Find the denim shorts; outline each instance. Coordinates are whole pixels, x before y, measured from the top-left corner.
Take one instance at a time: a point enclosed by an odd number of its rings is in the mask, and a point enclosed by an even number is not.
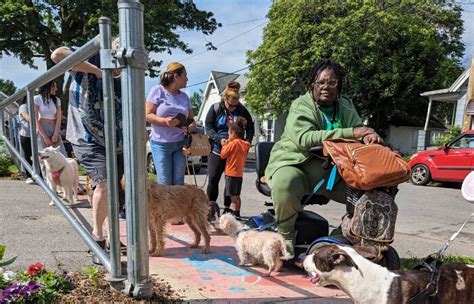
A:
[[[106,156],[106,152],[105,147],[99,145],[93,144],[83,144],[81,145],[72,145],[75,154],[78,162],[84,168],[91,179],[92,187],[93,189],[102,182],[107,180]],[[124,171],[123,158],[123,154],[117,154],[117,174],[119,181],[122,176]]]

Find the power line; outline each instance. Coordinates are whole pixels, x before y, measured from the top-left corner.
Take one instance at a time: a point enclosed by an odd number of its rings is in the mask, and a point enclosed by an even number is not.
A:
[[[219,46],[221,46],[242,36],[254,30],[267,23],[267,21],[264,22],[256,26],[229,39],[223,42],[216,45],[216,47]],[[181,62],[205,53],[210,51],[212,51],[207,49],[192,55],[179,60],[179,62]]]

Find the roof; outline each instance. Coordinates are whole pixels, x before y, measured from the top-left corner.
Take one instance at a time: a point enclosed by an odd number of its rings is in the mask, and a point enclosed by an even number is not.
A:
[[[220,95],[225,89],[227,84],[231,81],[236,80],[239,76],[239,74],[230,73],[214,71],[211,71],[211,75],[214,80],[215,83],[219,93]]]
[[[469,78],[470,72],[470,68],[466,68],[463,72],[452,84],[449,88],[427,91],[420,94],[421,96],[432,97],[436,97],[436,100],[449,100],[456,99],[456,93],[458,93],[460,89]]]

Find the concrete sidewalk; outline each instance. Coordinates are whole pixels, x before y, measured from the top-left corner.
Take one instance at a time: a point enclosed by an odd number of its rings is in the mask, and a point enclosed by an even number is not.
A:
[[[346,295],[337,289],[317,288],[313,286],[302,270],[283,268],[280,273],[274,273],[270,279],[262,276],[266,271],[266,267],[239,267],[233,241],[230,237],[220,234],[211,227],[211,253],[203,256],[198,249],[189,248],[193,235],[187,225],[176,226],[168,225],[167,232],[165,257],[150,257],[150,275],[157,277],[169,283],[185,301],[212,303],[227,303],[231,302],[246,303],[282,302],[301,303],[350,303]],[[30,264],[38,262],[45,264],[47,269],[53,271],[83,271],[85,267],[93,265],[87,253],[88,248],[57,208],[48,205],[50,198],[37,186],[27,185],[22,181],[0,180],[0,242],[7,245],[7,257],[18,255],[17,261],[5,269],[20,271],[25,271]],[[80,196],[82,201],[69,208],[79,221],[90,231],[91,210],[85,196]],[[126,220],[120,220],[120,237],[126,244]]]

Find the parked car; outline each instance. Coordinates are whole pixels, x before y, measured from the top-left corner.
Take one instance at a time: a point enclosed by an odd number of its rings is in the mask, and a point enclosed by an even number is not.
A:
[[[186,174],[187,174],[191,173],[192,175],[193,171],[193,167],[194,169],[194,173],[197,174],[200,172],[202,164],[202,158],[199,156],[188,156],[187,158],[187,162],[188,168],[185,169]],[[149,140],[147,140],[146,145],[147,168],[148,173],[156,174],[156,170],[154,164],[152,155],[151,150],[151,146]],[[189,169],[189,173],[188,173],[188,169]]]
[[[453,182],[457,182],[461,183],[468,174],[474,170],[474,130],[467,130],[457,136],[450,142],[439,149],[422,151],[414,154],[411,158],[409,162],[411,169],[411,181],[416,185],[425,185],[432,181]]]

